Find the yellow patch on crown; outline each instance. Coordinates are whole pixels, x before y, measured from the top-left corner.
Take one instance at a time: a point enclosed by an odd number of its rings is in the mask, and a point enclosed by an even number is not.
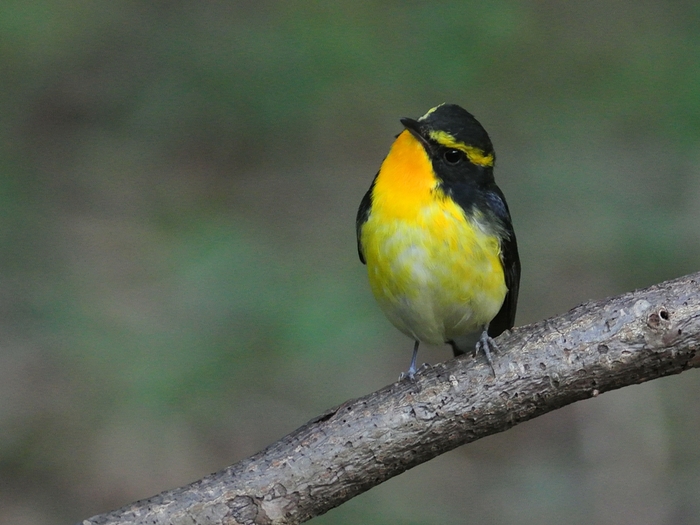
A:
[[[464,152],[472,163],[484,167],[489,167],[493,166],[494,160],[493,154],[487,154],[481,149],[456,140],[450,133],[443,131],[430,131],[429,136],[431,139],[446,147],[456,149]]]
[[[429,110],[422,116],[418,119],[418,121],[422,121],[424,120],[431,114],[436,110],[442,106],[445,105],[445,102],[434,107]]]

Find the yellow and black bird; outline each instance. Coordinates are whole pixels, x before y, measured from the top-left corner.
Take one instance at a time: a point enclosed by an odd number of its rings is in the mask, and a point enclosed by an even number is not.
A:
[[[397,137],[360,205],[356,223],[359,258],[367,267],[371,289],[383,312],[396,327],[415,341],[413,355],[407,376],[412,379],[416,371],[416,361],[419,343],[450,344],[456,356],[472,348],[483,351],[493,371],[491,351],[495,349],[493,338],[514,325],[519,288],[520,266],[516,240],[508,207],[503,194],[495,182],[493,172],[495,153],[487,132],[473,116],[458,105],[443,104],[432,109],[417,120],[407,118],[401,119],[404,129]]]

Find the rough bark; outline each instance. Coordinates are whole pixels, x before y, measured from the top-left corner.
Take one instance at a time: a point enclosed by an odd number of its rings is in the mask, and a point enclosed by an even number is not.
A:
[[[562,315],[507,332],[496,340],[500,349],[494,360],[496,378],[481,357],[466,356],[419,371],[414,382],[403,380],[371,394],[333,408],[257,454],[191,484],[83,521],[83,525],[96,524],[297,524],[321,514],[384,481],[451,449],[510,427],[563,406],[614,389],[681,372],[700,365],[700,272],[610,299],[583,304]]]

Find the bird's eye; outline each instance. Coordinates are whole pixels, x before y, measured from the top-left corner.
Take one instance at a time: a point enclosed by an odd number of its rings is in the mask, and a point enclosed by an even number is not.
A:
[[[455,165],[464,160],[465,156],[463,152],[459,150],[455,149],[449,149],[444,151],[443,157],[447,164]]]

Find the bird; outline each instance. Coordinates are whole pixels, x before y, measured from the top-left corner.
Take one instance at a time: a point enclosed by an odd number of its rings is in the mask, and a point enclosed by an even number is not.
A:
[[[495,152],[488,133],[472,114],[458,105],[445,103],[431,109],[418,119],[400,118],[403,129],[397,136],[360,204],[356,220],[357,247],[360,261],[366,264],[370,287],[382,311],[394,326],[415,341],[409,371],[399,377],[414,380],[419,344],[450,344],[456,357],[472,349],[482,352],[495,377],[492,352],[498,349],[493,339],[514,325],[519,289],[521,268],[516,238],[506,198],[494,180]]]

